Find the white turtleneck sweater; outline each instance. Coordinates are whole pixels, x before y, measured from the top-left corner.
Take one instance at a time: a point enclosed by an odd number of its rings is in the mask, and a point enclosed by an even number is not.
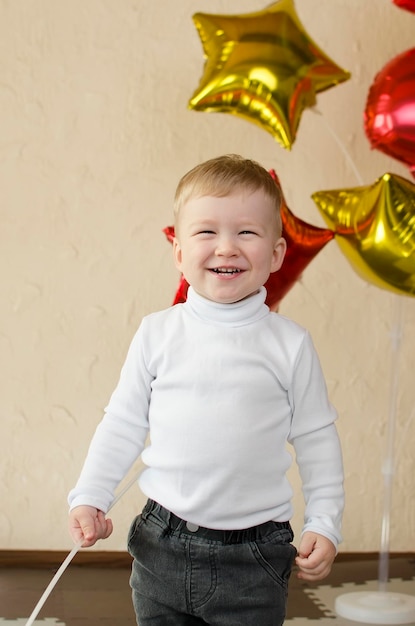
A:
[[[342,455],[335,425],[336,413],[329,401],[318,357],[307,331],[292,321],[270,310],[265,304],[265,288],[255,295],[234,304],[221,304],[204,299],[190,287],[186,302],[145,317],[131,344],[119,381],[93,438],[79,480],[68,498],[71,509],[79,505],[91,505],[106,512],[113,500],[116,487],[140,454],[146,467],[138,480],[142,492],[185,520],[213,529],[243,529],[271,520],[286,521],[292,517],[292,490],[285,475],[292,461],[285,442],[293,444],[302,480],[306,505],[304,531],[309,530],[325,535],[337,546],[341,539],[340,528],[344,502]]]

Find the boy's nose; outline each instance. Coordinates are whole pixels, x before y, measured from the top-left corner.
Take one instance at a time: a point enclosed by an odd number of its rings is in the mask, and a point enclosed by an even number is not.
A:
[[[218,243],[215,252],[217,256],[224,256],[229,257],[236,256],[240,253],[235,241],[231,238],[222,238]]]

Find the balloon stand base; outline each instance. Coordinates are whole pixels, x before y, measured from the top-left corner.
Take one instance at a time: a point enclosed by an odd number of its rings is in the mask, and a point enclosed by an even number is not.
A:
[[[415,596],[398,593],[378,591],[372,592],[362,592],[348,593],[337,597],[335,603],[335,612],[340,616],[350,620],[371,624],[382,624],[389,625],[408,624],[415,623]]]

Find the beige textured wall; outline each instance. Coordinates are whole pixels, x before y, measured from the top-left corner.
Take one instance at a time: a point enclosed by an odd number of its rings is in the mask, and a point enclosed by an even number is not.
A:
[[[279,172],[290,208],[297,216],[320,227],[324,225],[310,195],[317,190],[358,185],[354,173],[325,125],[335,130],[367,185],[388,170],[410,178],[403,165],[371,150],[363,131],[362,116],[370,83],[386,62],[414,45],[415,15],[396,8],[390,0],[297,0],[296,7],[306,30],[331,58],[353,74],[351,80],[318,96],[321,118],[309,110],[304,113],[292,152],[285,152],[264,130],[230,115],[189,112],[186,105],[202,74],[202,48],[190,16],[197,11],[237,14],[262,9],[267,4],[256,0],[151,0],[0,0],[0,216],[1,275],[0,340],[1,370],[0,419],[1,454],[0,549],[70,549],[66,528],[66,494],[76,479],[91,436],[119,374],[129,342],[143,315],[171,304],[178,278],[162,228],[171,223],[172,196],[179,176],[199,161],[224,152],[240,152]],[[378,550],[382,509],[382,459],[385,451],[392,366],[390,333],[393,329],[397,299],[402,309],[404,340],[400,355],[396,444],[398,449],[393,494],[391,551],[415,550],[414,415],[415,301],[371,286],[357,276],[333,241],[309,265],[302,279],[284,299],[280,311],[308,327],[318,348],[332,399],[340,413],[339,427],[344,449],[347,497],[342,551]],[[97,549],[124,549],[128,524],[144,500],[134,486],[113,511],[117,532]],[[296,487],[294,528],[300,529],[302,510],[297,473],[291,472]]]

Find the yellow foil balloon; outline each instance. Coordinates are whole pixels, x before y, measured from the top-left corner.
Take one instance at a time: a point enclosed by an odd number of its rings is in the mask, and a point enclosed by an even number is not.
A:
[[[335,232],[335,237],[341,249],[355,270],[362,278],[379,287],[402,294],[415,296],[415,184],[397,175],[386,173],[370,186],[336,190],[315,192],[312,196],[328,226]]]
[[[284,148],[290,149],[294,141],[303,109],[315,105],[317,93],[328,89],[349,78],[350,74],[342,69],[326,56],[307,34],[296,13],[292,0],[280,0],[264,10],[244,15],[220,15],[196,13],[193,18],[203,46],[205,62],[204,72],[199,86],[189,102],[189,108],[198,111],[231,113],[255,123],[272,134]]]

